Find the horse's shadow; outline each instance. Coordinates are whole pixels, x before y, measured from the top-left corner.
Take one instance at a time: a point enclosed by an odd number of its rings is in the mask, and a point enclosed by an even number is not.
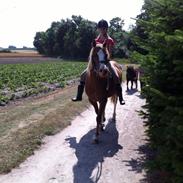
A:
[[[139,91],[136,89],[127,89],[126,91],[127,95],[132,95],[136,93],[137,92]]]
[[[73,183],[97,183],[100,178],[102,170],[102,163],[104,162],[104,158],[107,157],[113,157],[121,148],[122,150],[122,146],[118,144],[118,136],[119,136],[118,132],[116,128],[116,123],[109,120],[104,132],[100,135],[100,143],[98,144],[93,144],[91,143],[92,139],[93,134],[94,135],[95,131],[94,129],[90,131],[85,135],[84,135],[77,144],[76,139],[76,137],[70,137],[65,140],[69,142],[71,148],[74,148],[77,159],[78,159],[77,164],[74,165],[73,169],[74,179]]]

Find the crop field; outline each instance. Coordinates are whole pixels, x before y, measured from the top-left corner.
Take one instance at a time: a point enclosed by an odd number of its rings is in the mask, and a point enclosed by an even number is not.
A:
[[[20,53],[15,53],[16,54],[20,54],[22,57],[15,57],[9,58],[9,56],[0,59],[0,106],[5,106],[9,101],[18,99],[34,95],[41,93],[47,93],[48,91],[52,91],[58,88],[63,87],[72,81],[76,80],[80,75],[82,71],[86,68],[88,62],[74,61],[62,61],[58,59],[41,57],[43,58],[35,58],[27,56],[23,58],[23,56],[27,54],[37,54],[35,51],[26,53],[21,51]],[[123,71],[123,80],[125,80],[126,67],[124,63],[128,63],[128,60],[116,60],[122,65]],[[14,53],[6,53],[9,54],[14,54]],[[0,54],[6,54],[2,53]]]
[[[86,68],[87,64],[86,62],[73,62],[69,61],[65,62],[61,61],[44,63],[30,64],[16,64],[0,65],[0,105],[6,103],[10,100],[15,100],[13,99],[25,97],[42,92],[46,92],[49,90],[59,87],[64,87],[67,81],[75,79],[79,77],[81,72]]]

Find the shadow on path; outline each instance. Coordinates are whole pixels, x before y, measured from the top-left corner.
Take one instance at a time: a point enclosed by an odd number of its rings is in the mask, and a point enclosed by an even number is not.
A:
[[[136,93],[137,92],[139,91],[136,89],[129,89],[131,90],[126,90],[127,95],[132,95]]]
[[[92,138],[95,132],[95,128],[82,137],[78,143],[76,141],[76,137],[70,137],[65,140],[69,142],[71,148],[75,149],[75,153],[78,160],[76,164],[74,165],[73,169],[74,179],[73,183],[97,183],[102,173],[102,163],[104,162],[104,158],[107,157],[112,157],[123,147],[118,144],[118,136],[119,136],[118,132],[116,128],[116,123],[109,120],[104,132],[101,133],[99,140],[100,140],[99,144],[92,144]],[[96,173],[92,174],[93,170]]]
[[[129,171],[134,171],[138,173],[142,173],[144,170],[145,174],[145,175],[143,179],[141,179],[139,183],[161,183],[163,182],[159,182],[156,178],[156,180],[154,180],[148,169],[148,164],[147,164],[150,159],[152,159],[153,155],[153,153],[152,149],[150,149],[148,140],[145,144],[138,147],[139,148],[134,150],[137,151],[139,155],[138,158],[131,158],[131,160],[126,161],[122,161],[126,163],[127,164],[125,165],[130,167]]]

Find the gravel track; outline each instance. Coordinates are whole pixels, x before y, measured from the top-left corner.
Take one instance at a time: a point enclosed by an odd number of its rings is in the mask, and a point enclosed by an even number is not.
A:
[[[143,164],[145,160],[145,156],[142,151],[146,143],[145,129],[144,124],[137,111],[141,110],[141,106],[145,104],[145,100],[140,97],[140,93],[135,90],[128,93],[124,91],[124,97],[127,104],[123,106],[117,105],[117,112],[116,123],[111,121],[113,106],[109,101],[106,108],[106,122],[105,131],[100,134],[100,144],[92,144],[92,138],[96,124],[95,120],[96,116],[92,106],[78,116],[72,121],[72,125],[68,127],[61,132],[53,136],[47,137],[44,140],[44,145],[23,163],[19,167],[14,169],[9,173],[5,175],[0,175],[0,182],[3,183],[141,183],[146,182],[146,175]]]

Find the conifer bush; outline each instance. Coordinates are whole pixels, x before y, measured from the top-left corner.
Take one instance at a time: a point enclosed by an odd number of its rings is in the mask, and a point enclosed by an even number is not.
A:
[[[135,43],[142,49],[146,51],[145,55],[136,52],[133,54],[134,58],[139,60],[144,68],[146,84],[148,85],[144,89],[147,101],[145,117],[148,119],[148,130],[147,132],[150,138],[150,144],[154,151],[155,155],[149,167],[151,171],[158,170],[165,173],[166,176],[162,180],[162,182],[181,183],[183,182],[183,0],[145,0],[142,12],[137,18],[136,25],[132,31]]]

